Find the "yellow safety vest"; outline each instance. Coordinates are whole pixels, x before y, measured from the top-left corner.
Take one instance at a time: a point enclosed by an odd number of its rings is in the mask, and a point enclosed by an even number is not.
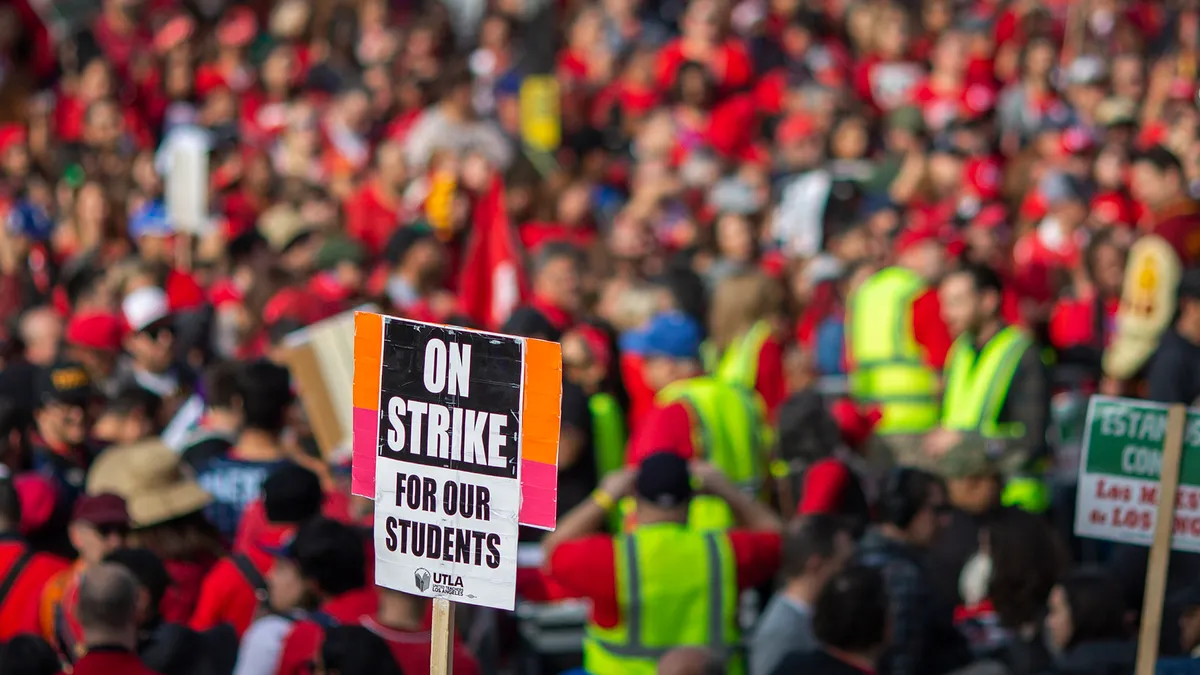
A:
[[[592,438],[597,480],[601,480],[604,476],[625,466],[627,434],[623,412],[616,398],[610,394],[601,392],[589,397],[589,408],[591,413],[593,430]],[[613,532],[621,532],[621,513],[615,509],[610,516],[610,524]]]
[[[752,390],[756,385],[758,369],[758,360],[763,345],[772,333],[771,325],[765,321],[758,321],[744,334],[732,342],[724,352],[718,356],[715,347],[706,342],[704,352],[706,369],[720,380],[728,384]]]
[[[1034,345],[1032,339],[1019,328],[1008,326],[993,336],[978,353],[970,336],[960,336],[954,343],[948,356],[945,394],[943,404],[942,427],[979,435],[990,439],[1018,438],[1026,432],[1021,423],[1000,423],[999,418],[1016,370],[1025,351]],[[1034,513],[1042,513],[1050,507],[1050,491],[1042,479],[1028,475],[1016,475],[1008,478],[1001,497],[1003,505],[1018,507]]]
[[[765,420],[765,410],[760,397],[752,391],[729,385],[713,377],[698,377],[673,383],[658,393],[656,403],[661,406],[683,401],[692,419],[692,441],[698,458],[705,459],[724,472],[725,476],[748,492],[757,493],[764,484],[767,464],[766,454],[770,444],[770,430]],[[697,529],[726,529],[734,524],[728,505],[719,498],[703,495],[692,500],[689,515],[689,525]]]
[[[616,586],[620,620],[616,627],[604,628],[589,622],[584,642],[584,668],[591,675],[655,675],[658,660],[670,649],[683,646],[706,647],[729,658],[726,671],[732,675],[744,675],[744,663],[734,653],[739,641],[737,567],[731,544],[727,536],[719,532],[698,532],[677,524],[662,523],[638,527],[634,532],[614,538]]]
[[[846,315],[846,335],[849,344],[852,370],[849,375],[849,392],[859,402],[878,404],[882,417],[874,430],[880,434],[918,434],[932,430],[938,423],[938,373],[926,363],[912,328],[914,300],[926,289],[926,284],[915,272],[901,267],[890,267],[876,273],[866,280],[851,297]]]

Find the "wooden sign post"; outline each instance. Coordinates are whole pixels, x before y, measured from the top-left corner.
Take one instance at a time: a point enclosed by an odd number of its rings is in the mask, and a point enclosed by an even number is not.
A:
[[[1163,441],[1159,491],[1154,532],[1148,562],[1139,636],[1136,675],[1154,675],[1158,652],[1168,568],[1169,556],[1171,551],[1177,495],[1179,486],[1180,468],[1187,413],[1185,406],[1177,404],[1168,409],[1166,430]]]
[[[454,641],[455,622],[454,617],[455,604],[446,598],[434,598],[431,634],[431,656],[430,671],[431,675],[452,675],[453,671]]]

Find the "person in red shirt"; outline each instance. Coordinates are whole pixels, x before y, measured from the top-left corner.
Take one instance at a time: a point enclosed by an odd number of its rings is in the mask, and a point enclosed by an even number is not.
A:
[[[70,672],[75,675],[159,675],[144,665],[135,652],[138,638],[138,610],[139,586],[135,577],[124,567],[114,563],[102,563],[90,569],[83,577],[79,586],[77,610],[88,652],[76,662]]]
[[[394,141],[385,141],[376,149],[374,174],[344,204],[348,234],[363,244],[373,257],[383,253],[385,246],[393,232],[401,226],[402,193],[408,178],[405,166],[402,145]]]
[[[591,599],[590,621],[601,628],[612,628],[627,620],[621,615],[628,610],[620,605],[615,559],[614,537],[599,533],[616,502],[629,494],[637,497],[636,528],[675,522],[681,526],[686,520],[691,493],[688,465],[671,453],[658,453],[646,459],[641,470],[628,469],[608,475],[592,497],[572,510],[559,521],[558,528],[543,540],[547,574],[573,596]],[[780,533],[782,525],[777,515],[767,507],[741,492],[717,469],[704,463],[693,462],[689,474],[698,480],[701,492],[719,497],[728,503],[739,526],[726,533],[736,562],[738,589],[752,588],[770,579],[779,565],[781,544]],[[659,505],[674,499],[676,505],[665,508]]]
[[[721,5],[714,0],[703,0],[689,4],[680,23],[682,36],[667,44],[658,55],[657,76],[659,85],[664,91],[670,89],[676,78],[677,71],[685,62],[694,62],[704,65],[716,83],[721,95],[741,90],[749,83],[753,75],[752,63],[748,52],[740,40],[723,36],[727,17],[722,15]]]
[[[315,474],[297,465],[289,463],[272,472],[263,483],[263,510],[265,517],[254,532],[239,532],[232,555],[219,561],[204,579],[196,608],[188,625],[194,630],[208,630],[221,623],[230,623],[240,637],[251,624],[262,602],[261,594],[266,592],[266,580],[275,559],[264,549],[278,546],[294,534],[297,525],[321,513],[323,496],[319,479]],[[243,518],[243,524],[247,525],[255,519]]]
[[[931,56],[933,68],[928,77],[912,91],[913,103],[921,108],[927,129],[934,132],[942,131],[956,120],[974,118],[994,108],[997,94],[989,81],[973,82],[968,78],[970,65],[967,54],[968,35],[952,29],[940,37]]]
[[[1069,293],[1057,301],[1050,316],[1049,333],[1050,342],[1059,352],[1059,363],[1077,363],[1098,369],[1102,352],[1112,336],[1125,270],[1126,248],[1115,238],[1113,230],[1103,230],[1094,236],[1085,253],[1082,271]]]
[[[50,580],[70,569],[66,560],[33,551],[18,535],[21,518],[21,505],[19,496],[6,467],[0,464],[0,642],[22,633],[39,633],[39,597]]]
[[[575,324],[575,314],[582,308],[582,293],[580,273],[581,255],[575,247],[565,242],[546,243],[539,252],[533,266],[533,298],[529,304],[518,307],[505,323],[502,332],[512,334],[558,341],[564,332]]]
[[[383,639],[403,673],[428,673],[432,645],[429,620],[430,612],[430,603],[428,599],[403,593],[378,586],[379,606],[377,612],[359,617],[358,623],[372,633]],[[454,672],[458,675],[477,675],[481,672],[478,663],[456,632],[453,638],[453,654]]]
[[[276,558],[268,577],[268,598],[273,611],[254,622],[244,635],[238,657],[239,667],[248,673],[274,672],[280,675],[299,675],[306,673],[323,639],[324,631],[335,625],[354,622],[364,615],[374,613],[378,606],[374,587],[367,583],[365,554],[362,534],[351,527],[321,516],[298,526],[293,540],[283,548],[270,551]]]

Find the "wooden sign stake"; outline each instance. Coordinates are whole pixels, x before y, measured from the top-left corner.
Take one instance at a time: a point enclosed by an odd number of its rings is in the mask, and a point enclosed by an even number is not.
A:
[[[1136,671],[1136,675],[1154,675],[1158,652],[1169,558],[1173,534],[1175,509],[1179,482],[1180,467],[1187,412],[1186,406],[1178,404],[1169,407],[1163,445],[1158,502],[1153,542],[1150,551],[1145,582],[1145,592],[1141,617]]]
[[[431,634],[431,652],[430,675],[452,675],[453,671],[454,619],[454,606],[452,602],[443,598],[434,598]]]

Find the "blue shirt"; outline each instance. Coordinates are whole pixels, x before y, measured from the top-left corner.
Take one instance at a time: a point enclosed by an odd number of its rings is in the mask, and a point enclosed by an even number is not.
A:
[[[250,461],[227,457],[213,457],[197,468],[197,479],[201,486],[213,496],[213,502],[205,509],[205,515],[224,537],[233,539],[246,506],[261,496],[263,482],[270,473],[287,462],[287,460],[277,460],[266,462]]]

